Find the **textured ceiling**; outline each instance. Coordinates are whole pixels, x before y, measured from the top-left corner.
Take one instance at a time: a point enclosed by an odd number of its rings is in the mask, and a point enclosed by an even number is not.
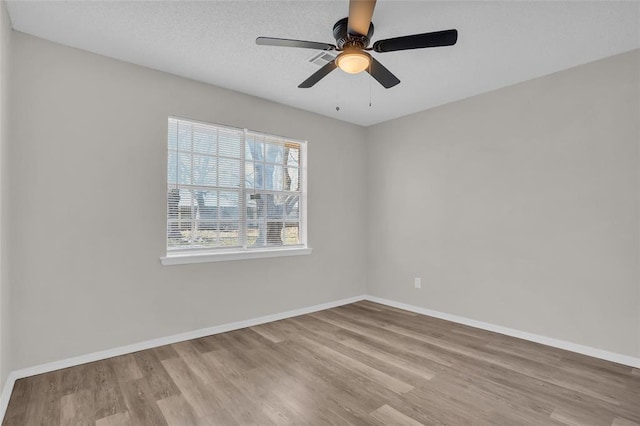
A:
[[[483,2],[390,1],[379,0],[373,18],[375,29],[374,40],[410,34],[456,28],[460,32],[456,46],[373,55],[403,81],[387,91],[366,74],[350,75],[336,70],[311,89],[298,89],[297,85],[319,68],[307,61],[317,52],[313,50],[258,46],[254,43],[257,36],[292,38],[333,43],[332,25],[347,14],[349,1],[168,1],[85,1],[9,1],[8,7],[14,29],[67,45],[245,93],[362,125],[370,125],[461,99],[640,47],[640,2],[525,1]]]

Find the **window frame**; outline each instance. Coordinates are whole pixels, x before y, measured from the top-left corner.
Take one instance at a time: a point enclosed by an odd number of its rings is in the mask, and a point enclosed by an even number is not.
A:
[[[243,134],[240,150],[240,185],[238,189],[239,199],[238,204],[240,215],[238,222],[238,230],[241,246],[235,246],[230,248],[218,247],[199,248],[191,247],[170,249],[168,228],[170,220],[169,215],[169,190],[172,186],[179,190],[178,175],[175,183],[170,183],[168,167],[171,152],[178,153],[178,145],[175,152],[169,146],[168,139],[166,143],[165,183],[166,192],[165,205],[165,255],[160,258],[162,265],[170,265],[276,257],[305,255],[311,254],[312,250],[308,245],[307,226],[307,159],[308,141],[225,125],[171,115],[167,119],[167,126],[165,134],[169,136],[171,120],[190,123],[194,125],[206,126],[238,132]],[[272,192],[277,193],[287,193],[287,191],[248,188],[245,176],[246,159],[245,157],[249,136],[255,136],[266,139],[270,138],[299,145],[299,189],[295,192],[298,197],[299,224],[298,231],[299,244],[266,246],[262,247],[248,247],[246,243],[246,231],[250,221],[247,216],[247,199],[251,194]],[[214,191],[225,191],[218,186]],[[215,158],[225,158],[216,153]],[[193,145],[189,154],[194,155]],[[287,220],[283,220],[283,231],[285,226]]]

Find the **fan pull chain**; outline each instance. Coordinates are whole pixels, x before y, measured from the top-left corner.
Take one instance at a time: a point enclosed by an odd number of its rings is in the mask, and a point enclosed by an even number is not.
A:
[[[371,81],[372,77],[371,76],[371,62],[369,62],[369,76],[367,76],[369,88],[369,107],[372,107],[372,102],[371,85]]]
[[[336,81],[336,111],[340,112],[340,99],[339,94],[340,90],[339,86],[340,78],[337,78]]]

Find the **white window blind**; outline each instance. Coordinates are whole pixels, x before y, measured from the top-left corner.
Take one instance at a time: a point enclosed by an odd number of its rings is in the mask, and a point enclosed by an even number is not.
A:
[[[213,253],[228,250],[278,249],[285,247],[306,247],[304,212],[306,195],[304,191],[305,142],[241,129],[174,118],[168,118],[168,131],[167,253],[204,252]]]

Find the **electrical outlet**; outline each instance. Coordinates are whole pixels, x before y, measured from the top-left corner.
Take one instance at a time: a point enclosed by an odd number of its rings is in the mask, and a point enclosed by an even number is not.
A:
[[[416,289],[420,289],[421,287],[421,278],[419,277],[415,277],[414,280],[414,284]]]

